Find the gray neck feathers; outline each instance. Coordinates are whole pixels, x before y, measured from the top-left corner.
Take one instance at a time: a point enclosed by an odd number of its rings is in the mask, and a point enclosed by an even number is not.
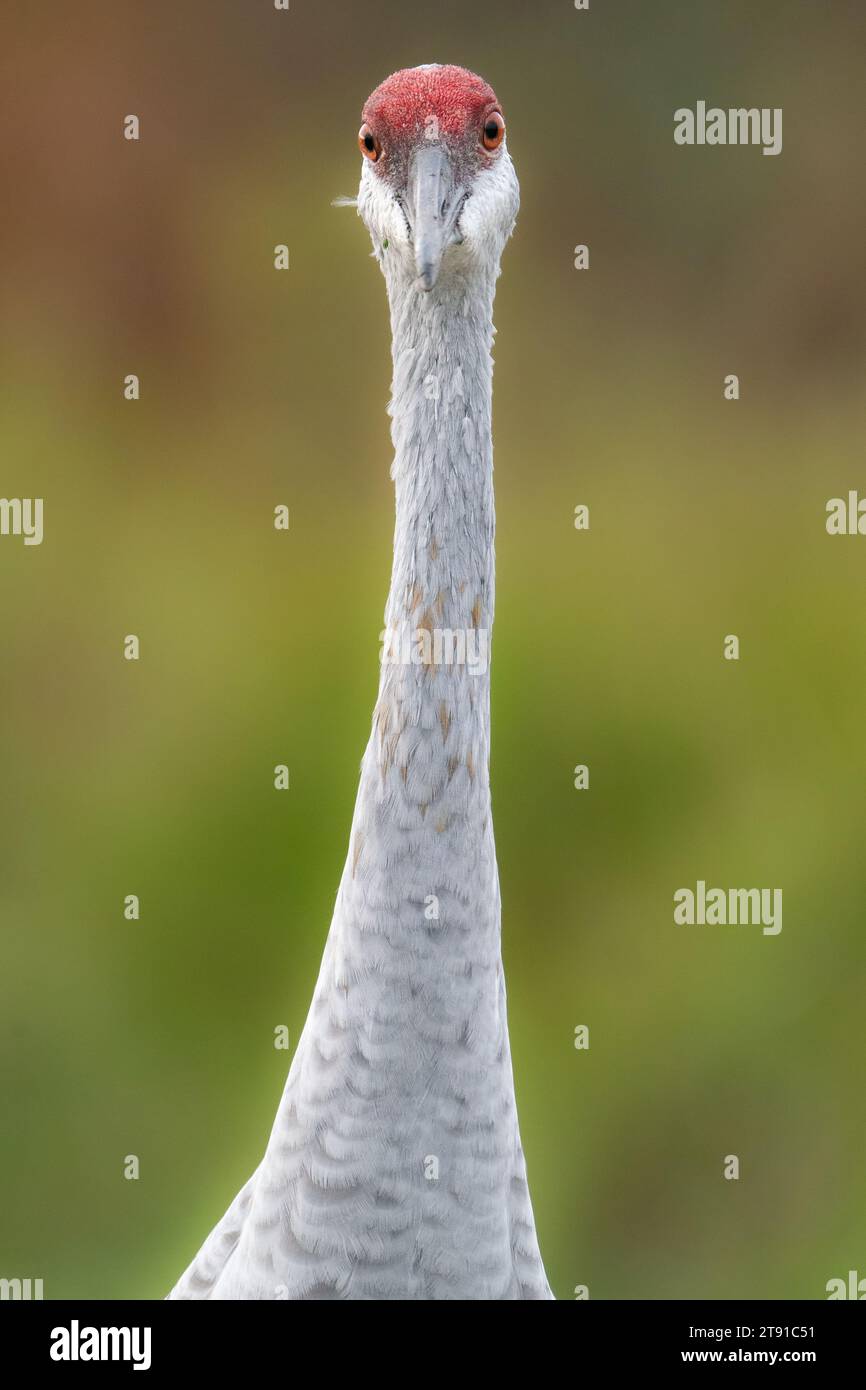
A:
[[[491,429],[493,279],[458,277],[426,296],[405,280],[399,266],[391,267],[384,265],[391,309],[394,373],[391,406],[396,514],[392,578],[385,614],[384,656],[370,742],[365,755],[342,896],[361,926],[387,933],[451,930],[458,958],[463,925],[471,926],[476,945],[488,959],[498,954],[499,899],[490,811],[489,772],[489,669],[494,600],[494,516]]]

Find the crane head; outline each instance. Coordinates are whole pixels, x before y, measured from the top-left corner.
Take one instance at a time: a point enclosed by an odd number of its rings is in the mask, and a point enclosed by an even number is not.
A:
[[[460,67],[444,65],[427,65],[394,73],[373,92],[364,106],[358,140],[363,159],[358,209],[369,229],[380,261],[392,251],[391,264],[398,261],[400,273],[409,277],[421,292],[429,292],[446,274],[464,276],[487,269],[496,275],[502,249],[515,224],[520,192],[506,145],[504,118],[495,92],[482,78]]]

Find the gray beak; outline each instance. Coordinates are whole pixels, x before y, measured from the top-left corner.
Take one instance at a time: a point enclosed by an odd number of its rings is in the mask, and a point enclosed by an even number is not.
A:
[[[436,283],[445,249],[456,238],[455,223],[463,196],[463,189],[455,186],[453,170],[447,151],[441,144],[431,141],[421,145],[414,154],[410,164],[407,188],[408,213],[412,231],[416,267],[421,287],[429,292]]]

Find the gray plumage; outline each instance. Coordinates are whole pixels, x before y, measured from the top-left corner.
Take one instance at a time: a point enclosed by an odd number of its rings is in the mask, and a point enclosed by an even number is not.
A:
[[[443,154],[439,164],[415,126],[397,183],[365,160],[358,203],[386,280],[393,336],[392,427],[397,526],[383,650],[399,652],[404,634],[474,633],[464,662],[426,660],[384,660],[370,740],[365,751],[347,858],[315,992],[263,1160],[171,1293],[174,1299],[544,1299],[552,1297],[538,1248],[515,1106],[500,944],[500,902],[489,787],[489,645],[494,603],[494,519],[491,434],[492,308],[500,255],[517,216],[518,186],[506,147],[482,161],[470,184],[453,141],[433,135]],[[461,71],[431,67],[412,71],[420,105],[439,101],[438,76]]]

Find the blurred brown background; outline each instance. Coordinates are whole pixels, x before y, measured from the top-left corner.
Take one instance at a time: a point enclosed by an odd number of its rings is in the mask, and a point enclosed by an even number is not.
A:
[[[329,204],[358,186],[357,126],[364,97],[390,70],[430,61],[460,62],[490,79],[504,106],[524,203],[497,299],[498,606],[493,672],[493,780],[517,1094],[542,1247],[559,1298],[585,1282],[593,1298],[823,1297],[827,1279],[866,1268],[864,1162],[864,539],[827,537],[825,501],[863,486],[866,212],[862,189],[864,22],[862,4],[672,0],[479,6],[296,0],[286,15],[266,0],[35,5],[16,0],[0,20],[1,495],[45,497],[45,544],[0,538],[0,924],[0,1277],[43,1277],[46,1297],[162,1297],[260,1158],[289,1061],[272,1047],[274,1026],[302,1027],[345,853],[359,761],[369,728],[393,521],[388,429],[389,341],[384,289],[358,218]],[[674,146],[673,111],[708,104],[784,108],[784,153]],[[784,889],[784,929],[673,927],[672,893],[696,882]],[[272,767],[289,763],[292,791],[273,792]],[[278,502],[292,508],[287,537],[270,526]],[[122,661],[122,638],[141,636],[141,662]],[[142,921],[123,921],[125,894],[141,895]],[[722,637],[740,636],[740,663],[722,661]],[[121,138],[127,112],[142,119],[139,144]],[[275,243],[290,245],[291,271],[273,271]],[[126,373],[141,376],[142,400],[123,401]],[[722,400],[727,373],[740,374],[742,400]],[[573,507],[590,505],[591,531],[573,531]],[[141,1180],[123,1181],[123,1156],[140,1156]],[[574,271],[573,246],[587,242],[592,268]],[[722,1180],[728,1153],[740,1155],[741,1181]],[[586,762],[590,791],[573,790],[572,767]],[[579,1023],[591,1028],[588,1053],[571,1045]]]

